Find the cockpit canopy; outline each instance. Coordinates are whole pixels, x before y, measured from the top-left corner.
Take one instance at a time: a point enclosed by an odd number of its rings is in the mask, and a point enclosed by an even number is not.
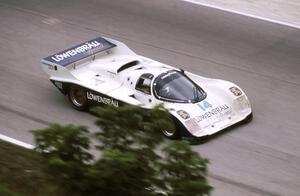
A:
[[[172,70],[165,72],[156,77],[153,84],[153,88],[154,94],[157,98],[161,100],[170,102],[187,103],[193,103],[201,101],[206,98],[206,93],[183,73],[175,70]]]

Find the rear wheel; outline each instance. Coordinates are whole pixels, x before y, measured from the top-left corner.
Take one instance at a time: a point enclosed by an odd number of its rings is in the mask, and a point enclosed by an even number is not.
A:
[[[73,108],[75,108],[77,110],[82,111],[87,110],[88,106],[87,102],[86,91],[79,87],[80,86],[73,85],[71,86],[70,87],[68,93],[68,98]]]

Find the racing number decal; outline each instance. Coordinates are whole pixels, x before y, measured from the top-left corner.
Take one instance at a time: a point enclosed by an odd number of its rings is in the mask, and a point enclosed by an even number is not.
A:
[[[206,111],[206,109],[214,107],[213,106],[213,105],[206,101],[204,101],[197,104],[203,111]]]

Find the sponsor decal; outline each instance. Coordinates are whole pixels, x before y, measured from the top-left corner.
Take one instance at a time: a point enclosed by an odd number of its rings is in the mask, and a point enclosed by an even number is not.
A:
[[[229,89],[235,96],[239,96],[242,95],[242,91],[238,88],[236,87],[232,87]]]
[[[55,54],[48,57],[44,58],[44,60],[52,63],[62,65],[60,66],[65,66],[92,55],[97,53],[103,51],[107,50],[116,46],[116,45],[101,37],[99,37],[94,39],[78,45],[65,50],[61,52]],[[43,62],[46,63],[48,62]]]
[[[209,102],[204,100],[204,101],[197,104],[203,111],[206,111],[206,109],[213,108],[213,105],[209,103]]]
[[[87,51],[89,51],[94,48],[100,47],[103,48],[104,46],[103,44],[98,42],[99,41],[93,41],[89,42],[86,42],[86,43],[82,45],[59,54],[55,54],[55,55],[51,57],[55,62],[59,62],[65,59]]]
[[[161,77],[162,81],[163,80],[168,77],[172,75],[178,73],[174,71],[175,72],[170,72]]]
[[[87,99],[100,103],[106,104],[107,105],[111,105],[115,107],[118,107],[119,105],[118,101],[111,98],[105,97],[98,95],[96,95],[88,91],[87,92]]]
[[[187,112],[183,110],[179,110],[178,112],[177,110],[177,114],[182,118],[185,120],[190,118],[190,116]]]
[[[221,114],[230,109],[231,108],[227,105],[225,104],[223,105],[222,105],[212,109],[213,110],[208,111],[201,115],[196,118],[198,123],[199,123],[203,120],[209,119],[210,118],[219,114]]]

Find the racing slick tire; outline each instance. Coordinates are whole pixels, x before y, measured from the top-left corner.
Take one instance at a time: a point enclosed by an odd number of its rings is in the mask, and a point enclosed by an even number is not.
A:
[[[174,125],[174,126],[173,130],[168,130],[164,128],[161,129],[161,130],[163,134],[166,138],[175,140],[176,139],[180,139],[182,134],[182,130],[185,128],[183,126],[174,116],[173,119],[172,118]]]
[[[82,88],[76,85],[71,85],[69,88],[68,93],[67,95],[70,102],[73,108],[80,111],[86,111],[88,108],[88,104],[87,100],[86,91]]]
[[[180,135],[179,136],[179,131],[175,130],[177,129],[173,130],[162,129],[162,132],[165,137],[171,139],[178,139]]]

